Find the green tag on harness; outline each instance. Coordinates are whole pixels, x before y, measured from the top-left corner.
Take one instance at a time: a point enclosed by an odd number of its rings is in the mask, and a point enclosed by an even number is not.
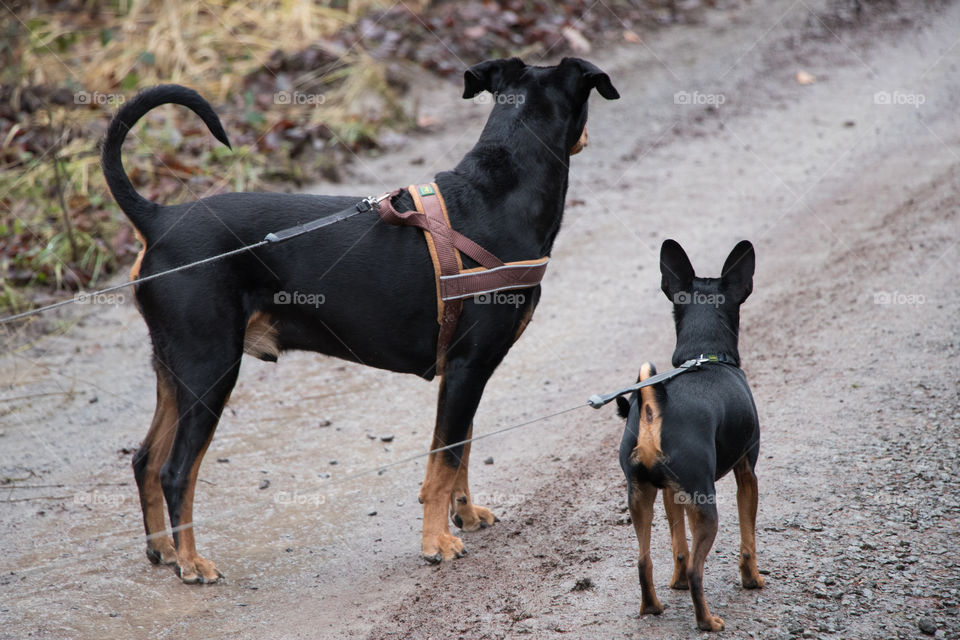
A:
[[[435,191],[432,185],[428,184],[426,185],[421,185],[418,187],[419,195],[422,196],[430,196],[435,195]]]

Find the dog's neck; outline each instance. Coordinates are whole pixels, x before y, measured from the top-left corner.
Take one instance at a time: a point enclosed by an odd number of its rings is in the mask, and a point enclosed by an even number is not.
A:
[[[561,224],[568,181],[569,153],[566,142],[569,122],[543,124],[525,109],[507,105],[496,105],[477,143],[452,172],[465,179],[487,206],[504,234],[509,234],[529,245],[538,257],[549,254]]]
[[[723,309],[714,308],[709,305],[694,304],[692,305],[675,305],[674,310],[677,338],[676,346],[672,358],[673,366],[679,367],[682,362],[703,355],[712,355],[723,354],[732,358],[739,367],[740,361],[738,347],[739,313],[725,313]]]

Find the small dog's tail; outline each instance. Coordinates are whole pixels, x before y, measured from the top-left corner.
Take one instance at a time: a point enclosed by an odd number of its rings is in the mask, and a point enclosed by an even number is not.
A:
[[[661,408],[657,388],[662,386],[658,384],[640,388],[639,409],[638,436],[637,443],[631,455],[632,459],[650,469],[662,458],[661,443]],[[641,367],[638,381],[642,381],[656,374],[656,369],[652,363],[646,362]]]
[[[143,198],[134,188],[122,166],[121,147],[128,132],[140,118],[155,107],[169,103],[186,106],[199,116],[218,140],[230,148],[230,143],[218,117],[209,103],[194,90],[178,85],[171,84],[157,86],[143,91],[122,106],[109,125],[102,148],[101,165],[106,181],[117,203],[138,230],[149,238],[149,229],[158,205]]]

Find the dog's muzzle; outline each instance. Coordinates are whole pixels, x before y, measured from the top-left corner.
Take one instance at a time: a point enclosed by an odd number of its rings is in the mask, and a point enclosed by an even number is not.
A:
[[[573,155],[579,153],[582,149],[588,145],[588,136],[587,129],[586,125],[585,125],[580,137],[573,147],[572,147],[568,155]]]

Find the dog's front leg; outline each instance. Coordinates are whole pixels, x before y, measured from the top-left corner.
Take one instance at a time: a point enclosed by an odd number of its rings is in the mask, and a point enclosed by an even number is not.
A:
[[[461,446],[431,454],[428,460],[425,478],[418,497],[424,508],[422,538],[422,555],[429,562],[438,562],[462,556],[465,552],[462,540],[450,534],[448,516],[451,502],[456,502],[459,496],[456,490],[458,486],[466,493],[466,467],[468,460],[469,447]],[[440,387],[435,430],[431,449],[436,449],[467,439],[474,415],[490,372],[449,361]],[[462,468],[462,486],[457,479]],[[468,497],[463,506],[471,506]]]
[[[472,501],[468,480],[468,471],[471,443],[466,443],[455,481],[450,507],[451,518],[455,525],[464,531],[469,532],[488,527],[498,520],[489,508],[475,505]],[[472,438],[473,428],[471,424],[466,439]]]

